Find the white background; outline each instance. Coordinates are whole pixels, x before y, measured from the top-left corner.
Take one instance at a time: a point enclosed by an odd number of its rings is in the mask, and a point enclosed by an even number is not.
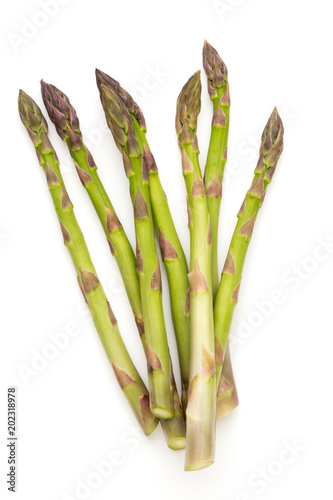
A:
[[[18,0],[1,7],[2,56],[0,242],[1,289],[0,498],[13,498],[6,490],[7,457],[6,440],[6,395],[9,384],[18,387],[18,500],[48,500],[128,498],[247,500],[251,499],[332,498],[332,294],[333,250],[322,245],[333,240],[332,215],[332,11],[330,1],[291,0],[151,1],[54,1],[52,16],[41,0]],[[248,254],[240,297],[232,328],[232,356],[241,404],[237,411],[218,422],[216,463],[204,471],[184,473],[184,453],[167,449],[160,427],[149,439],[134,435],[137,425],[113,375],[92,323],[82,313],[83,302],[69,256],[65,249],[44,178],[31,143],[17,113],[17,95],[20,87],[30,94],[45,111],[40,94],[39,79],[55,84],[72,99],[101,177],[129,236],[134,241],[132,211],[121,158],[106,127],[93,72],[96,66],[119,80],[136,98],[146,114],[148,137],[181,239],[188,256],[189,240],[185,210],[185,192],[174,126],[176,96],[190,75],[201,66],[202,43],[205,38],[218,50],[228,67],[232,106],[228,166],[221,214],[220,263],[221,269],[240,205],[251,180],[258,150],[258,138],[275,104],[285,122],[285,148],[258,220]],[[106,289],[132,357],[145,378],[145,361],[120,277],[88,198],[77,177],[65,147],[50,124],[50,137],[61,160],[66,184],[99,275]],[[33,367],[35,354],[44,355],[52,341],[49,335],[71,330],[77,335],[68,336],[68,345],[24,378],[22,370]],[[211,107],[203,74],[202,110],[198,130],[203,167],[209,139]],[[116,463],[111,474],[85,493],[76,487],[93,479],[96,465],[111,459]],[[176,351],[169,310],[167,284],[164,278],[164,301],[171,349],[176,366]],[[275,289],[280,290],[281,304],[269,306],[267,302]],[[266,304],[266,318],[260,310],[260,303]],[[294,445],[294,455],[284,450]]]

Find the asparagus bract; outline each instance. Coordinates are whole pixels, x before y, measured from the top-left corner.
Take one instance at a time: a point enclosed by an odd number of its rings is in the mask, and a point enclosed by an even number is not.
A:
[[[90,310],[95,325],[105,351],[111,363],[120,386],[128,400],[137,419],[146,435],[150,434],[155,428],[159,421],[151,412],[149,406],[149,397],[148,392],[128,353],[118,329],[117,322],[91,260],[84,238],[77,221],[59,167],[59,162],[55,151],[49,140],[47,124],[37,104],[26,94],[21,90],[19,94],[19,111],[21,119],[36,149],[38,160],[45,173],[50,192],[59,221],[65,244],[71,256],[77,275],[79,285]]]
[[[146,350],[151,407],[153,414],[162,419],[170,419],[174,417],[174,404],[170,382],[171,376],[171,368],[162,303],[161,277],[158,256],[156,250],[152,213],[149,195],[149,178],[145,163],[142,157],[131,118],[122,101],[111,88],[101,85],[101,99],[108,125],[113,135],[116,144],[123,156],[125,171],[130,183],[130,189],[134,213],[136,235],[137,271],[139,276],[142,305],[146,338]]]
[[[196,470],[209,466],[214,462],[215,446],[216,399],[215,376],[214,333],[212,291],[211,282],[211,231],[204,184],[202,180],[198,157],[199,151],[196,132],[197,122],[197,117],[200,111],[200,95],[201,91],[200,72],[196,72],[184,86],[177,100],[176,127],[182,158],[182,165],[187,193],[191,250],[189,279],[190,289],[190,368],[188,398],[188,402],[186,410],[187,430],[187,444],[185,470]]]
[[[172,219],[167,199],[161,184],[157,166],[146,138],[146,123],[142,111],[127,91],[121,87],[119,83],[108,75],[96,69],[96,77],[99,90],[103,84],[112,89],[122,101],[131,116],[141,154],[145,162],[149,177],[149,191],[154,221],[164,263],[167,271],[170,293],[171,309],[177,344],[183,388],[183,402],[188,387],[189,367],[189,350],[190,334],[188,300],[187,301],[189,287],[187,262]]]
[[[218,259],[218,237],[219,217],[222,194],[222,188],[225,164],[227,159],[227,146],[229,127],[229,118],[230,98],[227,68],[217,52],[206,40],[203,49],[203,65],[207,78],[208,92],[213,104],[213,115],[211,127],[211,133],[204,175],[208,209],[210,215],[212,242],[212,279],[213,301],[215,298],[219,284]],[[229,349],[227,349],[225,364],[229,373],[224,373],[224,367],[222,371],[225,391],[218,392],[217,411],[217,416],[220,417],[227,413],[238,406],[238,396],[233,374]],[[232,375],[232,382],[228,377]]]
[[[227,346],[229,333],[234,310],[237,303],[243,268],[247,251],[252,235],[256,218],[265,196],[267,185],[270,183],[283,148],[283,123],[275,107],[262,134],[259,158],[254,174],[254,178],[238,214],[238,218],[222,273],[221,280],[215,301],[214,314],[215,336],[216,370],[217,382],[220,378],[223,362]]]

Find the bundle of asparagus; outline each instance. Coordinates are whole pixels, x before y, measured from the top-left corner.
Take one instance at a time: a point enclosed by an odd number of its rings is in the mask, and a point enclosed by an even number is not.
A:
[[[283,148],[283,127],[278,111],[274,109],[264,129],[254,178],[238,214],[238,219],[220,279],[218,273],[218,232],[224,168],[227,158],[230,100],[227,68],[215,49],[205,41],[203,51],[203,63],[213,110],[209,147],[203,177],[199,161],[197,122],[201,106],[201,84],[199,70],[186,82],[177,99],[176,128],[187,197],[190,244],[190,263],[189,267],[171,215],[167,199],[160,180],[157,166],[146,137],[146,122],[141,109],[126,90],[115,79],[96,69],[97,84],[107,123],[122,157],[126,176],[129,180],[136,238],[135,254],[108,195],[98,175],[96,163],[84,142],[76,112],[68,97],[53,85],[41,82],[43,100],[49,116],[61,138],[66,142],[80,179],[90,198],[104,231],[110,249],[117,262],[145,353],[149,386],[147,390],[126,349],[117,326],[117,322],[96,273],[61,175],[58,157],[48,138],[47,123],[35,101],[20,89],[19,108],[20,117],[35,147],[39,162],[43,169],[58,218],[64,241],[73,261],[78,282],[117,380],[145,434],[151,434],[160,420],[168,446],[174,450],[186,449],[185,470],[199,470],[214,463],[216,420],[238,407],[238,396],[232,368],[228,339],[234,311],[238,298],[243,266],[256,219]],[[156,242],[158,242],[168,279],[172,317],[176,339],[181,377],[181,401],[178,392],[170,357],[162,303],[162,282]]]

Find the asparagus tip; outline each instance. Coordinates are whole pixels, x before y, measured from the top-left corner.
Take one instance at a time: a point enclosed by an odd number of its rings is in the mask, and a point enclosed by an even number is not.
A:
[[[218,53],[216,49],[205,40],[203,50],[203,66],[208,80],[209,90],[212,98],[217,96],[215,91],[214,93],[214,87],[219,88],[226,84],[228,77],[228,73],[227,68],[224,62]]]
[[[19,89],[18,104],[19,114],[22,122],[28,131],[35,145],[41,141],[35,134],[43,131],[46,133],[48,132],[48,127],[45,119],[40,108],[34,100],[26,93],[21,89]]]
[[[265,159],[265,163],[269,163],[271,166],[275,165],[279,158],[282,152],[283,148],[283,137],[284,129],[283,125],[282,120],[278,112],[277,107],[274,108],[268,120],[263,132],[261,142],[261,153]]]

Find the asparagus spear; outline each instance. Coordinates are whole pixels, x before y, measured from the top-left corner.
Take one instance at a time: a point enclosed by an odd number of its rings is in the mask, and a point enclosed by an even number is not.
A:
[[[213,298],[215,299],[219,284],[218,261],[218,231],[224,169],[227,157],[227,146],[229,126],[229,117],[230,99],[227,68],[217,52],[206,40],[203,49],[203,65],[207,78],[208,91],[213,104],[213,117],[211,127],[211,134],[204,175],[208,209],[210,215],[212,239],[212,282]],[[238,406],[238,396],[232,369],[229,347],[226,351],[226,366],[229,372],[225,374],[222,368],[223,382],[223,387],[218,389],[217,417],[220,417],[228,413]]]
[[[219,284],[218,261],[218,230],[219,216],[222,193],[222,185],[225,165],[227,157],[227,145],[229,126],[229,115],[230,99],[227,68],[215,49],[205,40],[203,51],[203,66],[207,76],[208,88],[209,94],[213,104],[213,115],[210,140],[205,169],[205,185],[207,196],[208,209],[211,220],[212,242],[212,282],[213,296],[215,299]]]
[[[134,213],[137,244],[136,248],[137,258],[137,271],[139,275],[141,296],[146,338],[146,350],[149,386],[151,401],[151,410],[153,414],[162,419],[170,419],[174,417],[174,405],[170,383],[171,372],[170,359],[163,313],[162,300],[161,278],[158,255],[156,251],[152,213],[149,195],[149,179],[147,169],[142,157],[131,118],[122,101],[112,89],[102,85],[101,90],[101,99],[108,125],[113,135],[116,144],[123,156],[125,171],[130,183],[130,189]]]
[[[146,137],[146,124],[142,111],[127,91],[121,87],[119,83],[108,75],[96,69],[96,77],[99,90],[103,84],[114,91],[126,107],[133,121],[133,125],[141,153],[148,171],[149,179],[149,191],[155,226],[157,232],[163,260],[166,268],[169,284],[171,309],[177,344],[183,391],[183,402],[186,407],[186,393],[188,388],[189,366],[189,346],[190,340],[188,292],[189,287],[187,262],[172,219],[167,199],[161,184],[156,163],[148,144]]]
[[[55,125],[60,137],[66,142],[80,178],[89,195],[95,209],[98,215],[113,254],[116,258],[127,292],[144,350],[146,352],[145,334],[140,293],[139,278],[136,269],[136,259],[129,241],[100,179],[97,173],[97,168],[88,149],[84,144],[76,111],[67,96],[59,88],[41,81],[43,99],[51,119]],[[185,424],[176,386],[172,375],[171,384],[175,408],[175,418],[170,421],[162,421],[162,427],[168,446],[173,450],[185,448]]]
[[[247,250],[251,239],[256,217],[265,197],[267,185],[270,183],[283,148],[283,123],[275,107],[262,134],[259,158],[254,174],[254,178],[251,186],[247,193],[238,215],[238,221],[234,231],[222,274],[221,280],[215,302],[214,313],[215,335],[216,369],[216,376],[218,382],[220,379],[223,362],[227,346],[229,333],[234,310],[237,303],[243,268]]]
[[[116,319],[106,297],[90,257],[84,238],[74,214],[73,207],[66,190],[59,167],[59,162],[55,151],[48,138],[48,130],[46,121],[36,103],[20,89],[19,98],[19,111],[22,122],[26,128],[35,147],[39,162],[45,173],[50,192],[59,221],[65,244],[71,256],[76,271],[79,284],[90,311],[98,333],[106,353],[111,363],[120,386],[128,400],[137,419],[146,435],[150,434],[158,424],[158,419],[151,414],[149,407],[149,397],[148,392],[128,353],[119,332]]]
[[[191,250],[189,282],[190,286],[190,331],[191,335],[190,346],[190,368],[188,398],[188,402],[186,410],[187,428],[187,442],[185,470],[196,470],[209,466],[214,462],[215,446],[215,428],[216,406],[214,339],[213,311],[211,277],[211,231],[204,184],[202,180],[198,157],[199,151],[196,132],[197,120],[201,105],[200,98],[201,89],[200,72],[196,72],[184,86],[177,100],[176,126],[182,158],[182,165],[187,193]]]

